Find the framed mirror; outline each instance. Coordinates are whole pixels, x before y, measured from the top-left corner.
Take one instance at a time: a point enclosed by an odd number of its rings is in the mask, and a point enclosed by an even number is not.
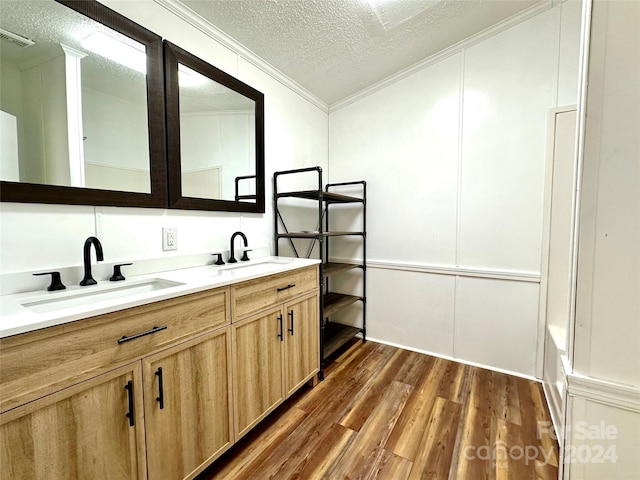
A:
[[[167,208],[165,109],[162,38],[94,0],[6,0],[2,2],[0,64],[0,133],[0,200],[6,202],[52,203],[149,207]]]
[[[197,57],[165,40],[164,44],[166,89],[169,202],[171,208],[214,210],[265,213],[264,187],[264,94]]]

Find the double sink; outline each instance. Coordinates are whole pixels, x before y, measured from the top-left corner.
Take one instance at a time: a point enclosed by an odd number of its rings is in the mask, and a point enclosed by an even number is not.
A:
[[[126,280],[122,282],[103,282],[95,286],[83,287],[76,289],[49,293],[36,296],[29,296],[18,301],[21,306],[34,313],[43,313],[56,312],[76,307],[90,306],[105,301],[120,300],[124,303],[132,297],[177,287],[187,286],[192,279],[195,283],[200,283],[208,278],[218,277],[223,284],[225,279],[230,282],[280,272],[284,266],[294,263],[294,259],[267,257],[266,258],[218,266],[199,267],[173,272],[165,276],[173,278],[150,278]]]

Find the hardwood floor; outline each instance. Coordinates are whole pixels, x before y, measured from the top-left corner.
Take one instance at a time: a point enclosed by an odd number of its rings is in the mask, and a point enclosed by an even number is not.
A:
[[[327,369],[325,380],[313,388],[305,387],[199,476],[197,480],[326,479],[386,479],[390,480],[421,479],[499,480],[556,479],[558,471],[558,445],[547,432],[551,423],[540,385],[532,381],[370,342],[363,344],[357,341]],[[538,425],[543,426],[543,435],[538,435]]]

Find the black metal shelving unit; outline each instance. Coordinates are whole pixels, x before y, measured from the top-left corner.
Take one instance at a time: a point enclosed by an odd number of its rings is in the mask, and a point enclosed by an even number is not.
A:
[[[240,188],[240,182],[247,180],[255,180],[257,175],[250,175],[248,176],[239,176],[235,177],[235,193],[234,197],[235,201],[254,201],[258,198],[256,194],[239,194]],[[254,190],[255,192],[255,185]]]
[[[287,240],[296,256],[301,257],[293,239],[301,239],[311,242],[307,249],[306,258],[310,257],[317,242],[320,261],[319,275],[320,293],[320,379],[324,378],[324,368],[329,357],[357,335],[362,334],[362,341],[366,342],[366,181],[360,181],[336,183],[323,185],[321,167],[311,167],[299,169],[274,172],[273,183],[275,254],[279,254],[281,240]],[[317,202],[317,225],[314,231],[289,231],[282,213],[280,202],[287,199],[301,199]],[[332,205],[359,204],[362,210],[362,230],[354,231],[330,231],[329,226],[329,215]],[[337,263],[329,260],[329,238],[355,236],[362,239],[363,259],[349,263]],[[362,273],[362,295],[349,295],[330,290],[330,278],[355,269],[360,269]],[[278,187],[278,182],[284,176],[308,174],[314,172],[317,176],[317,189],[281,192]],[[363,303],[361,328],[333,322],[331,317],[339,311],[359,301]],[[361,189],[361,196],[346,195],[338,192],[345,189]]]

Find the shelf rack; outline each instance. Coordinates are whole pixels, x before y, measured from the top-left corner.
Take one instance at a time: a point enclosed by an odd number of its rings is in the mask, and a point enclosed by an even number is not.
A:
[[[239,194],[240,186],[240,182],[247,180],[254,180],[257,178],[256,175],[250,175],[248,176],[239,176],[235,177],[235,193],[234,197],[235,201],[253,201],[257,200],[257,194]],[[254,190],[255,192],[255,185]]]
[[[317,242],[320,260],[319,279],[321,297],[320,308],[320,379],[324,377],[324,368],[329,357],[358,334],[362,334],[362,341],[366,342],[366,181],[358,181],[327,184],[323,187],[321,166],[275,172],[273,177],[274,229],[275,254],[279,254],[281,240],[287,240],[296,256],[301,256],[293,239],[303,239],[311,242],[305,257],[309,259]],[[317,227],[310,231],[289,231],[281,210],[280,201],[288,199],[301,199],[317,202]],[[360,204],[362,211],[362,231],[329,231],[329,218],[330,206],[336,204]],[[329,261],[329,238],[354,236],[362,238],[362,259],[349,263],[340,263]],[[349,295],[329,290],[330,278],[358,268],[362,271],[362,295]],[[314,172],[317,176],[317,189],[280,192],[278,185],[283,176],[308,174]],[[361,328],[331,321],[333,314],[359,301],[363,303]],[[345,189],[361,189],[362,196],[346,195],[335,191]]]

